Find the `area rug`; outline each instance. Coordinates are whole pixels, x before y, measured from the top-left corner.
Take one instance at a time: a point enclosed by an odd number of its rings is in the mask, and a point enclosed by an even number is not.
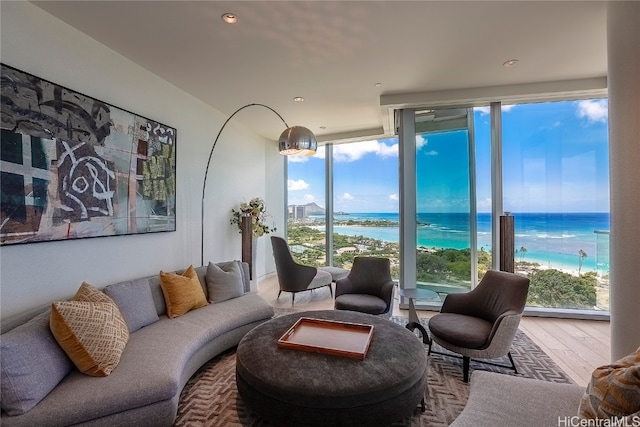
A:
[[[218,356],[207,363],[189,380],[181,394],[175,427],[211,426],[246,426],[267,427],[271,425],[259,417],[238,396],[235,380],[235,348]],[[426,411],[422,412],[418,409],[410,416],[393,424],[394,427],[405,426],[433,427],[448,426],[462,410],[468,398],[469,385],[462,381],[462,360],[454,357],[433,354],[429,356],[428,389],[426,393]],[[560,383],[572,383],[571,379],[524,333],[519,330],[514,340],[511,352],[518,370],[518,375],[511,370],[480,363],[475,361],[471,361],[471,372],[478,369],[500,372],[505,374],[545,380]],[[394,322],[405,325],[407,321],[407,317],[391,317]],[[508,359],[491,361],[508,365]],[[439,348],[433,348],[438,351],[446,351]]]

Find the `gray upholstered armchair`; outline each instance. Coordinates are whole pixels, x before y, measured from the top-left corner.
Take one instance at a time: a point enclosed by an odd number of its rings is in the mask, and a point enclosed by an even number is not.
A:
[[[388,258],[374,257],[355,257],[352,268],[347,277],[336,281],[335,302],[335,309],[357,311],[372,314],[390,316],[392,311],[393,292],[395,284],[390,276],[390,262]]]
[[[490,359],[508,356],[512,366],[504,366],[517,371],[510,352],[510,348],[520,322],[527,298],[529,283],[528,278],[508,272],[489,270],[477,286],[469,292],[460,294],[450,294],[446,297],[440,312],[429,320],[429,328],[432,340],[429,346],[429,354],[433,353],[432,346],[434,341],[444,348],[462,355],[463,361],[463,381],[468,383],[470,358]]]
[[[314,267],[300,264],[295,261],[291,254],[287,243],[283,238],[275,236],[271,236],[271,240],[280,290],[278,294],[278,299],[282,291],[292,292],[292,307],[295,300],[295,294],[298,292],[316,289],[321,287],[328,286],[331,294],[333,296],[331,287],[332,281],[332,274],[328,272],[320,270]]]

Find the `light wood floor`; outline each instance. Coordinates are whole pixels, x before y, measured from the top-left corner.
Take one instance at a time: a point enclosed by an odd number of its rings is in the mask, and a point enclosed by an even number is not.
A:
[[[519,327],[572,378],[575,383],[584,386],[589,382],[591,373],[596,367],[610,363],[610,329],[608,321],[545,318],[537,317],[523,317]],[[333,300],[330,295],[328,286],[311,292],[303,292],[296,294],[295,303],[295,308],[302,310],[318,310],[333,309]],[[259,294],[275,307],[284,308],[291,308],[291,293],[283,292],[281,296],[277,299],[279,288],[276,275],[263,279],[258,283]],[[407,311],[399,309],[397,296],[393,314],[408,316]],[[436,313],[432,311],[419,311],[419,317],[427,318]]]

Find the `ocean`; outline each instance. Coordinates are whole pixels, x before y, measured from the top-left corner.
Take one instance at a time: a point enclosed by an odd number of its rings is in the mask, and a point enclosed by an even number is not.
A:
[[[538,262],[545,267],[560,269],[566,271],[577,271],[579,266],[580,250],[587,254],[582,263],[582,272],[596,271],[600,274],[608,274],[609,266],[609,238],[608,234],[610,221],[608,213],[512,213],[515,223],[515,235],[516,261]],[[458,213],[421,213],[417,215],[418,224],[417,237],[417,247],[466,249],[470,247],[470,238],[468,214]],[[333,230],[339,234],[354,236],[363,236],[385,241],[399,242],[399,226],[386,227],[348,226],[336,225]],[[491,213],[481,213],[477,215],[478,239],[478,249],[491,250]],[[367,220],[375,221],[386,220],[398,223],[398,213],[351,213],[347,215],[335,215],[335,221],[350,220],[360,221]]]

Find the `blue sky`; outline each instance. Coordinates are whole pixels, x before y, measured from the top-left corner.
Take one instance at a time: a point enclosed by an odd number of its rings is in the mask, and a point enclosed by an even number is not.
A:
[[[607,124],[607,100],[587,100],[503,106],[503,186],[505,211],[522,212],[608,212],[609,200]],[[334,146],[334,210],[348,212],[398,212],[398,147],[396,138],[392,138]],[[468,187],[468,156],[466,133],[458,131],[417,137],[418,197],[418,212],[463,212],[469,210]],[[290,156],[288,174],[289,204],[304,204],[312,201],[325,207],[324,149],[320,148],[315,156],[298,158]],[[477,175],[477,204],[479,212],[489,212],[491,207],[490,186],[490,120],[488,108],[476,108],[474,113]]]

